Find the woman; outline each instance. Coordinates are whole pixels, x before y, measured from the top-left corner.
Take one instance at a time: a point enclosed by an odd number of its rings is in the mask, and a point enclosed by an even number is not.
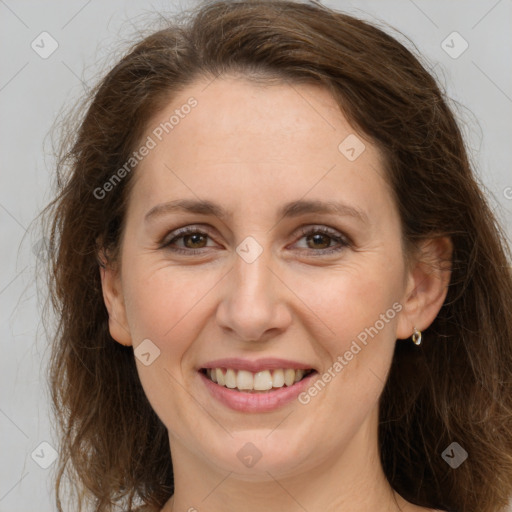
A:
[[[471,171],[460,131],[435,81],[412,54],[394,39],[367,23],[319,5],[280,1],[221,1],[200,5],[189,17],[138,42],[98,85],[61,166],[62,190],[49,209],[53,244],[52,293],[60,318],[51,367],[52,393],[62,432],[57,494],[67,469],[79,503],[99,512],[119,507],[155,511],[421,511],[503,511],[512,493],[512,314],[512,286],[505,240]]]

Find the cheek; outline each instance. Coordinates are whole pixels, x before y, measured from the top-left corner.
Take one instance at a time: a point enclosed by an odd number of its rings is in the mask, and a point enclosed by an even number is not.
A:
[[[301,398],[303,404],[309,404],[319,414],[327,414],[330,419],[328,430],[341,439],[349,439],[359,427],[370,412],[375,408],[384,386],[393,355],[396,338],[396,322],[402,307],[398,300],[400,288],[394,284],[399,282],[399,264],[395,268],[389,267],[385,273],[376,265],[339,273],[324,282],[325,294],[312,293],[308,304],[328,327],[316,330],[315,341],[322,350],[324,366],[318,384],[313,383]],[[302,281],[303,293],[309,288],[320,283],[313,281]]]
[[[373,336],[385,337],[389,329],[393,326],[397,308],[392,306],[397,302],[398,293],[394,291],[391,283],[386,282],[386,277],[381,275],[379,279],[374,279],[368,275],[343,282],[343,290],[338,294],[337,307],[333,306],[332,300],[328,314],[330,318],[336,319],[335,330],[345,341],[358,339],[364,343],[365,337],[364,333],[372,332]]]
[[[212,272],[199,272],[195,267],[184,270],[171,267],[164,267],[145,272],[136,265],[131,265],[133,271],[128,279],[126,294],[129,298],[126,308],[131,332],[135,335],[134,345],[140,339],[153,337],[155,342],[162,348],[172,340],[173,350],[177,350],[183,336],[177,334],[185,328],[189,338],[197,323],[191,322],[192,317],[197,317],[198,313],[203,310],[202,301],[218,280]]]
[[[128,320],[135,350],[142,341],[148,339],[158,347],[159,354],[151,364],[147,366],[136,360],[140,380],[146,395],[153,408],[164,424],[185,436],[186,430],[181,431],[182,425],[176,418],[174,411],[186,411],[194,407],[189,394],[185,389],[190,376],[187,372],[191,365],[183,362],[191,359],[191,354],[195,349],[194,341],[198,338],[204,326],[203,321],[214,313],[205,310],[208,291],[212,289],[218,280],[213,272],[200,272],[196,269],[181,269],[166,267],[145,271],[142,265],[132,265],[125,290],[128,299],[126,306]],[[195,414],[201,413],[194,410]]]
[[[304,301],[298,320],[311,318],[311,323],[306,327],[315,333],[315,339],[322,344],[332,358],[348,350],[352,340],[359,339],[363,341],[370,330],[373,335],[370,339],[377,337],[387,339],[393,338],[397,315],[400,310],[402,271],[400,264],[383,264],[376,258],[368,257],[356,264],[351,263],[337,269],[308,271],[298,278],[290,275],[288,281],[294,283],[294,293]],[[379,333],[375,335],[375,327]]]
[[[345,265],[341,269],[324,276],[318,273],[301,279],[297,294],[301,297],[307,297],[307,305],[316,315],[315,327],[310,327],[316,343],[322,354],[323,372],[320,378],[323,382],[309,388],[302,397],[304,403],[312,403],[314,408],[320,407],[334,419],[334,432],[342,424],[346,436],[350,437],[352,431],[375,406],[382,391],[391,362],[396,341],[396,326],[398,315],[402,308],[400,295],[403,269],[399,254],[394,262],[372,253],[352,264]]]

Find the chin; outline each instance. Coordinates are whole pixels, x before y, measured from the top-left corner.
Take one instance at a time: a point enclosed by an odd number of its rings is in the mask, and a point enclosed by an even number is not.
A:
[[[297,436],[291,436],[289,431],[273,431],[265,428],[266,430],[239,432],[230,437],[228,436],[216,445],[210,445],[208,450],[203,451],[203,456],[207,457],[211,465],[224,472],[230,472],[242,481],[267,481],[273,477],[286,477],[312,469],[315,465],[315,461],[310,457],[309,450],[304,449],[304,441],[305,437],[297,432]]]

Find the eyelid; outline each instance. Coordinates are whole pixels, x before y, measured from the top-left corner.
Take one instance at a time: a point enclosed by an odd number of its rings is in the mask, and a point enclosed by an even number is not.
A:
[[[168,246],[173,240],[178,239],[188,234],[193,234],[198,233],[207,235],[210,239],[212,238],[211,231],[212,231],[210,227],[205,225],[199,224],[193,224],[174,229],[167,233],[164,237],[159,243],[159,248],[164,248]],[[195,249],[188,249],[187,252],[193,251]]]
[[[348,243],[352,243],[350,237],[337,229],[330,227],[326,225],[318,224],[308,224],[310,225],[301,226],[298,232],[304,236],[308,235],[312,233],[317,233],[317,232],[326,234],[334,238],[339,238],[344,240]]]
[[[314,255],[320,256],[338,252],[348,247],[354,246],[350,237],[336,229],[325,225],[313,224],[307,224],[299,227],[294,236],[301,235],[294,243],[295,244],[302,238],[306,236],[319,233],[327,235],[334,241],[338,243],[339,247],[332,247],[318,250],[310,249],[299,249],[300,252],[307,252]],[[205,247],[197,249],[170,248],[170,243],[177,239],[180,239],[188,234],[203,234],[212,239],[211,230],[210,226],[202,224],[192,224],[175,229],[168,233],[159,244],[159,248],[168,249],[175,253],[192,255],[204,252],[204,249],[212,249],[212,247]]]
[[[326,235],[340,245],[337,247],[332,247],[325,249],[316,250],[312,249],[300,249],[301,252],[306,251],[311,255],[319,257],[341,252],[343,250],[349,247],[353,247],[353,243],[350,237],[337,229],[324,225],[313,225],[308,225],[299,227],[300,234],[302,235],[299,240],[305,236],[320,233]]]

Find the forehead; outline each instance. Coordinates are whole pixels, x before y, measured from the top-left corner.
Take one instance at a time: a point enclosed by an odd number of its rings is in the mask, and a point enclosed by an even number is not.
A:
[[[257,157],[256,161],[288,161],[292,163],[305,155],[318,158],[320,150],[327,155],[337,152],[340,138],[355,132],[345,119],[334,99],[325,88],[318,85],[301,85],[288,83],[274,83],[267,85],[252,82],[244,78],[217,78],[210,82],[202,81],[194,84],[180,94],[160,113],[151,121],[150,126],[157,126],[169,119],[173,112],[184,110],[191,97],[198,104],[174,126],[169,134],[176,144],[196,145],[196,157],[206,161],[210,150],[217,157],[224,153],[233,161],[247,160],[249,156]]]
[[[263,203],[265,199],[280,202],[293,201],[308,194],[308,199],[327,197],[362,203],[369,210],[376,209],[390,199],[380,155],[376,147],[355,132],[343,115],[334,99],[324,87],[285,83],[264,85],[241,78],[218,78],[210,82],[200,81],[193,84],[179,94],[149,122],[144,139],[151,138],[155,144],[137,168],[135,193],[148,207],[159,202],[186,197],[211,199],[230,204],[234,208],[248,201]]]

